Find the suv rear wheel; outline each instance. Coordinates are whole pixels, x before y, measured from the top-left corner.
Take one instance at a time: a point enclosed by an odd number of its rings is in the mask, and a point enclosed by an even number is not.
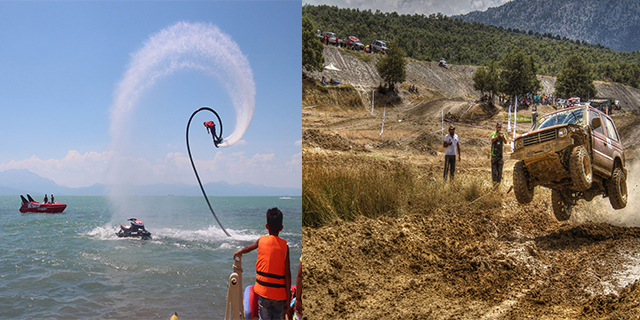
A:
[[[517,201],[521,204],[526,204],[532,201],[534,193],[534,188],[529,185],[526,171],[524,161],[519,161],[514,165],[513,177],[514,191]]]
[[[611,179],[607,182],[607,190],[609,197],[610,203],[614,209],[621,209],[626,207],[628,197],[627,190],[626,177],[623,171],[618,167],[616,167],[613,172]]]
[[[583,146],[576,146],[572,151],[569,164],[570,174],[574,187],[575,191],[584,191],[590,188],[592,183],[593,175],[591,163],[591,160],[587,151]]]
[[[573,206],[571,202],[565,196],[560,190],[552,189],[552,193],[551,198],[553,211],[555,216],[558,221],[565,221],[569,219],[571,215]]]

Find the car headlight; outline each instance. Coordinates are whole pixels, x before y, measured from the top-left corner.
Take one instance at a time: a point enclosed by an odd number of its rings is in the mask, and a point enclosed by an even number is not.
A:
[[[567,136],[567,130],[566,128],[562,128],[558,130],[558,136],[562,138],[563,137]]]
[[[522,138],[515,140],[515,149],[519,149],[523,147],[523,140]]]

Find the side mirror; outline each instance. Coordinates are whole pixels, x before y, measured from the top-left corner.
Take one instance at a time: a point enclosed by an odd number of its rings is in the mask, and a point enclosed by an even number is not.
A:
[[[600,117],[592,119],[591,126],[593,131],[601,127],[602,125]]]

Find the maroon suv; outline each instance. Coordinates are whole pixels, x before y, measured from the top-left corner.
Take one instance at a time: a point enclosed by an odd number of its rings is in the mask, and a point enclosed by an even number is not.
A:
[[[620,136],[612,119],[608,116],[596,109],[585,106],[564,109],[548,114],[540,118],[531,131],[516,138],[514,151],[510,158],[520,160],[515,165],[513,174],[514,192],[519,203],[524,204],[533,201],[534,187],[542,186],[552,189],[552,203],[554,214],[559,221],[570,219],[572,208],[580,198],[590,202],[597,194],[609,198],[613,209],[623,209],[627,203],[626,169],[624,152]]]

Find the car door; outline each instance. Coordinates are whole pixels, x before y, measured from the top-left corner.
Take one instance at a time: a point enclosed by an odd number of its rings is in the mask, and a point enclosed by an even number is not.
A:
[[[610,174],[609,168],[613,160],[608,152],[607,141],[608,138],[605,133],[604,122],[601,118],[601,125],[597,128],[593,129],[593,120],[600,117],[600,113],[594,110],[590,110],[590,122],[592,130],[592,165],[594,172],[597,172],[601,176],[608,177]]]
[[[622,144],[617,131],[613,122],[606,114],[602,116],[604,126],[606,130],[607,136],[607,145],[609,153],[608,154],[613,160],[618,156],[623,159],[623,149]],[[610,171],[613,172],[613,167],[609,167]]]

